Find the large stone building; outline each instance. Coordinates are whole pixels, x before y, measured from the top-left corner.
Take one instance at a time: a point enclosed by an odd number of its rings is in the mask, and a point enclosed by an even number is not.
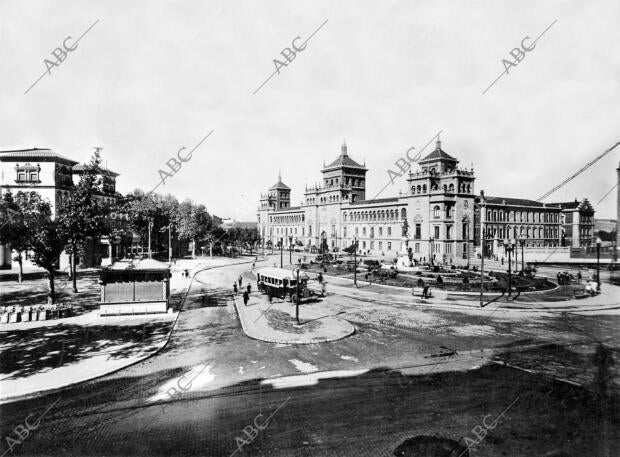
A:
[[[356,238],[360,252],[376,256],[394,257],[402,249],[410,250],[415,261],[434,259],[444,261],[467,258],[473,248],[474,198],[474,170],[458,168],[458,160],[445,152],[438,140],[435,149],[419,162],[419,170],[407,176],[408,191],[397,197],[366,200],[366,167],[358,163],[349,156],[346,144],[342,145],[340,156],[321,170],[323,177],[321,185],[305,188],[305,203],[294,207],[290,205],[290,188],[279,179],[266,194],[261,195],[258,217],[259,231],[265,242],[277,245],[281,240],[285,246],[294,245],[317,249],[328,248],[336,251],[351,246]]]
[[[483,192],[477,197],[474,187],[474,170],[458,167],[459,161],[442,149],[441,142],[437,140],[435,149],[419,161],[417,171],[410,171],[407,178],[407,191],[394,198],[366,199],[366,166],[358,163],[349,156],[346,144],[342,144],[340,156],[321,170],[323,177],[321,185],[305,188],[305,201],[299,206],[291,206],[291,190],[278,176],[278,181],[261,197],[257,216],[260,235],[266,244],[276,246],[281,242],[287,250],[290,246],[311,249],[338,251],[351,246],[356,238],[360,252],[374,256],[394,257],[401,251],[408,251],[417,262],[430,260],[459,263],[481,249],[481,223],[485,225],[486,255],[503,252],[503,240],[510,239],[522,240],[525,248],[536,249],[566,246],[583,246],[592,241],[592,225],[594,210],[587,200],[575,203],[543,203],[531,200],[499,197],[485,197]]]

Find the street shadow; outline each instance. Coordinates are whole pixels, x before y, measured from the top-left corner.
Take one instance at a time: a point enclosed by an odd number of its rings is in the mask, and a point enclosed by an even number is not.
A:
[[[17,379],[46,370],[69,365],[100,354],[104,354],[113,359],[121,359],[131,357],[141,353],[146,345],[152,344],[165,337],[171,328],[172,322],[148,322],[138,325],[106,325],[84,326],[62,323],[50,326],[4,331],[0,331],[2,346],[0,353],[0,374],[11,376],[4,379]]]

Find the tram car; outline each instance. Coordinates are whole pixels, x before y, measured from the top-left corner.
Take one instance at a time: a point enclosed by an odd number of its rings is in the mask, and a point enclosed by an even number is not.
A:
[[[269,294],[273,297],[277,297],[283,299],[288,299],[295,304],[297,293],[297,274],[293,271],[285,269],[270,267],[256,270],[257,278],[257,288],[262,293]],[[300,301],[304,299],[313,296],[314,292],[308,288],[308,276],[304,273],[300,271],[299,278],[299,293]]]

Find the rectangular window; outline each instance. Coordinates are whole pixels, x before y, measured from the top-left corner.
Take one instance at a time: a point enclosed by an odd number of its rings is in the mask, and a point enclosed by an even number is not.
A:
[[[434,226],[434,235],[435,239],[438,239],[440,236],[440,227],[438,226]]]
[[[379,236],[382,236],[383,234],[383,228],[381,227],[379,227]],[[380,247],[379,249],[381,249]]]
[[[365,236],[366,236],[366,227],[363,227],[362,230],[362,235]]]
[[[378,249],[381,250],[383,249],[382,244],[382,242],[379,242],[378,245]]]
[[[362,244],[362,248],[364,248],[365,250],[366,246],[366,241],[363,241]]]
[[[359,227],[355,227],[355,235],[358,236],[359,234]]]
[[[390,251],[391,249],[391,242],[388,242],[387,245],[387,250]]]
[[[446,247],[445,252],[449,254],[450,253],[452,252],[452,244],[450,243],[446,243],[445,247],[445,249]]]
[[[387,235],[390,236],[391,236],[391,227],[388,227],[387,230]]]
[[[374,241],[371,241],[370,244],[370,249],[374,249]]]
[[[451,239],[451,234],[452,226],[448,225],[446,228],[446,239]]]
[[[421,239],[421,224],[417,223],[415,226],[415,239]]]
[[[420,243],[415,243],[415,252],[418,253],[420,252]]]

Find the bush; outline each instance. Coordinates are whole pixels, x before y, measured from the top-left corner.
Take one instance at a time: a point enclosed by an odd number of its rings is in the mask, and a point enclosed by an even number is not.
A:
[[[417,282],[417,286],[419,287],[423,287],[424,285],[424,280],[423,282],[422,278],[419,278]]]

